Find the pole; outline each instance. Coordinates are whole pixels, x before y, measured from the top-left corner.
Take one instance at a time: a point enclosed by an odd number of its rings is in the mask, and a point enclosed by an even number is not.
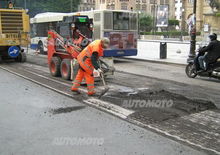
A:
[[[25,11],[27,9],[27,5],[26,0],[24,0],[24,5]]]
[[[181,19],[182,17],[181,22],[181,39],[179,40],[183,41],[183,32],[185,32],[185,22],[184,24],[185,20],[184,22],[185,16],[185,12],[183,11],[185,11],[183,7],[182,6],[181,15],[182,16]]]
[[[192,24],[191,34],[190,47],[190,51],[188,59],[188,61],[190,61],[195,58],[196,43],[196,14],[197,0],[194,0],[193,13],[194,17],[193,21],[194,19],[194,24]]]
[[[156,27],[156,0],[154,0],[153,9],[154,9],[153,12],[153,35],[155,35]]]
[[[73,0],[70,0],[70,12],[73,12]]]
[[[140,12],[138,10],[137,14],[138,12],[138,39],[142,39],[140,37]]]

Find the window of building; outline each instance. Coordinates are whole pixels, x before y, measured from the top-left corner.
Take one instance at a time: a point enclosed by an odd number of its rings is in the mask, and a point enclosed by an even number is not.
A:
[[[142,7],[142,11],[146,11],[147,6],[145,5],[147,4],[143,4]]]
[[[140,4],[136,4],[136,10],[140,10]]]
[[[157,1],[155,0],[150,0],[150,4],[157,4]]]
[[[169,0],[160,0],[160,4],[163,4],[161,5],[165,4],[169,4]]]
[[[151,7],[151,14],[155,14],[155,6],[153,4]]]
[[[121,3],[121,10],[127,10],[128,7],[127,3]]]

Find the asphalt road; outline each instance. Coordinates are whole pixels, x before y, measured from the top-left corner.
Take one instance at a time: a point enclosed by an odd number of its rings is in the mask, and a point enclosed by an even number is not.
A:
[[[220,108],[220,97],[219,93],[220,89],[219,84],[220,84],[220,80],[214,79],[215,78],[199,77],[194,78],[196,79],[189,78],[186,76],[185,71],[185,66],[183,65],[164,64],[158,63],[154,63],[145,61],[141,61],[128,59],[115,59],[115,68],[119,71],[120,71],[146,77],[146,79],[149,78],[154,78],[158,80],[158,81],[163,80],[165,80],[164,83],[167,81],[168,85],[171,81],[171,83],[181,83],[183,92],[179,92],[190,98],[200,98],[202,99],[211,101],[216,104],[217,107]],[[189,88],[186,91],[185,87]]]
[[[79,102],[38,85],[0,69],[0,154],[3,155],[56,155],[73,155],[85,155],[89,154],[98,155],[136,155],[204,155],[205,153],[194,149],[152,132],[141,128],[131,124],[118,118],[87,106]]]

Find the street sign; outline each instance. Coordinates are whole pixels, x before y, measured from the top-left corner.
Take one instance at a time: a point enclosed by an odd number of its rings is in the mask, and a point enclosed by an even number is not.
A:
[[[11,46],[8,50],[8,55],[12,58],[16,58],[19,54],[20,49],[16,46]]]

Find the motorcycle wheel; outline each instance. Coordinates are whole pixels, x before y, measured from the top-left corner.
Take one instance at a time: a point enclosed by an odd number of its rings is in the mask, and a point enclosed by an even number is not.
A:
[[[195,67],[193,63],[191,63],[187,65],[185,70],[186,74],[189,78],[195,78],[197,76]]]

